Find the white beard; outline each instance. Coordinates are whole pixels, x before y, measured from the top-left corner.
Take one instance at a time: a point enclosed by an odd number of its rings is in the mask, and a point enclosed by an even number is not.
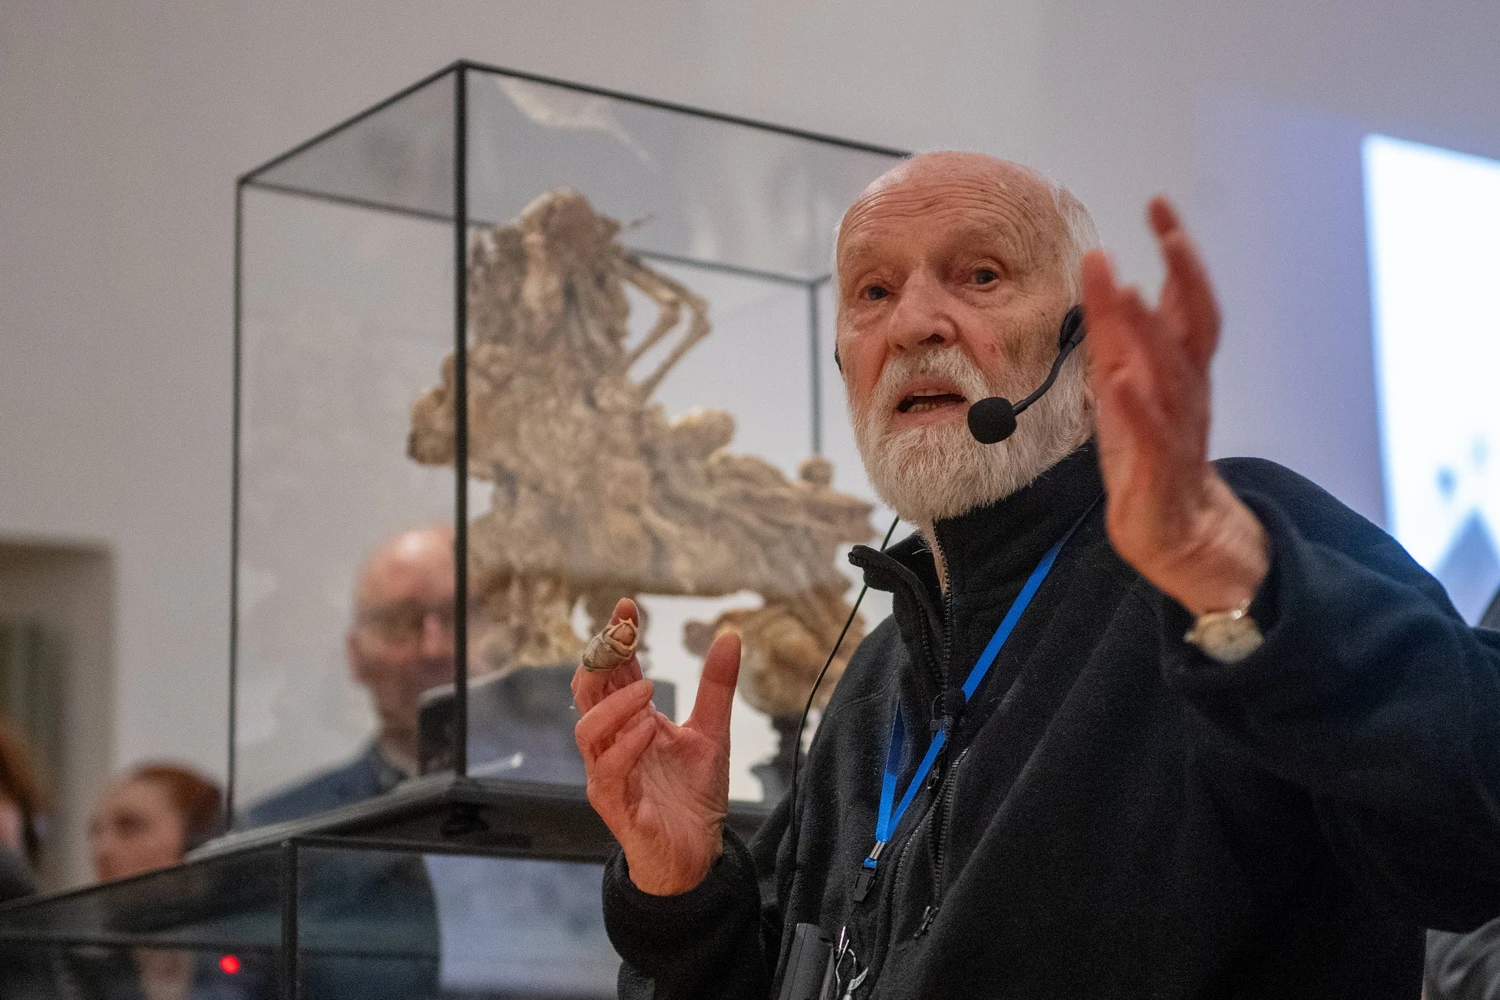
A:
[[[934,523],[995,502],[1021,489],[1086,441],[1092,430],[1085,393],[1081,358],[1069,358],[1052,388],[1018,418],[1016,431],[1005,441],[987,446],[976,441],[963,421],[894,430],[889,426],[899,401],[899,386],[909,378],[926,375],[950,378],[970,402],[998,394],[1014,401],[1034,390],[1046,372],[1008,373],[1000,384],[990,384],[981,371],[957,348],[942,348],[898,355],[889,360],[862,413],[850,402],[850,418],[867,475],[881,499],[906,521],[929,533]]]

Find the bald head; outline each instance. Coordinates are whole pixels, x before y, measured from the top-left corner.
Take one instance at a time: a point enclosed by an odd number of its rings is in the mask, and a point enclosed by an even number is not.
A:
[[[835,252],[838,302],[837,341],[857,441],[872,483],[887,502],[907,519],[924,525],[994,501],[1021,487],[1087,439],[1090,431],[1080,358],[1069,359],[1054,390],[1028,411],[1014,436],[994,446],[979,445],[966,430],[968,405],[990,394],[1019,400],[1041,381],[1055,356],[1062,317],[1076,300],[1082,255],[1097,243],[1094,227],[1078,199],[1028,167],[976,153],[942,152],[912,157],[877,179],[845,213]]]
[[[914,155],[893,166],[869,185],[848,212],[852,213],[868,198],[886,189],[904,184],[916,184],[941,181],[995,187],[1012,186],[1029,188],[1050,193],[1053,186],[1041,174],[1029,167],[985,154],[964,151],[948,150]]]
[[[452,600],[454,567],[453,558],[454,532],[451,526],[440,525],[402,532],[381,545],[367,558],[360,571],[356,588],[356,608],[378,605],[399,596],[430,596],[435,593]]]
[[[1097,229],[1086,207],[1069,191],[1030,167],[985,154],[961,151],[939,151],[915,155],[897,164],[872,182],[846,212],[839,227],[837,259],[841,257],[846,235],[871,215],[889,211],[915,211],[949,204],[999,208],[1011,221],[1019,244],[1026,250],[1040,252],[1062,269],[1072,296],[1077,299],[1082,256],[1100,244]]]

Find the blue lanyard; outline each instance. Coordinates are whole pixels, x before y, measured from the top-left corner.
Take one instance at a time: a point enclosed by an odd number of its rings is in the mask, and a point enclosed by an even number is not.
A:
[[[855,890],[855,901],[862,900],[871,883],[881,855],[892,834],[926,778],[948,739],[947,726],[938,729],[899,802],[895,803],[899,766],[905,743],[904,720],[898,706],[893,723],[882,782],[874,846],[863,862],[863,868]],[[970,672],[962,687],[965,702],[969,701],[993,664],[1023,614],[1048,574],[1061,550],[1082,521],[1082,516],[1044,555],[1029,577]]]

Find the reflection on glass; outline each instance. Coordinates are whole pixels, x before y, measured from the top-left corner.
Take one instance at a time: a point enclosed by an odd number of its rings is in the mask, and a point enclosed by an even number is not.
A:
[[[604,929],[600,900],[602,867],[599,863],[430,853],[321,842],[240,850],[38,902],[20,912],[0,911],[0,997],[70,997],[82,1000],[261,1000],[279,996],[285,972],[292,971],[302,1000],[483,1000],[507,998],[600,998],[613,996],[619,963]],[[295,970],[283,966],[283,895],[295,873]]]
[[[350,676],[368,692],[377,718],[377,733],[354,759],[281,790],[250,807],[244,821],[251,826],[297,819],[379,795],[419,771],[418,700],[424,691],[452,682],[454,671],[454,531],[449,526],[404,531],[379,547],[365,562],[357,577],[353,617],[345,639]]]
[[[613,996],[619,962],[607,939],[600,904],[602,869],[598,864],[521,859],[309,848],[302,852],[299,918],[299,981],[307,1000],[380,1000],[387,997],[517,997],[600,998]]]

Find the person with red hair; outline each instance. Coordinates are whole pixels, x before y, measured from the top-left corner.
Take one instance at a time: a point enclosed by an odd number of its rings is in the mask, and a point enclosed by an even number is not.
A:
[[[89,825],[89,838],[96,878],[105,881],[127,878],[176,864],[190,851],[224,829],[223,795],[217,783],[188,767],[168,762],[151,762],[135,766],[116,779],[105,794]],[[174,948],[135,948],[128,956],[113,952],[93,962],[75,957],[71,971],[79,983],[91,984],[106,995],[140,996],[147,1000],[180,1000],[187,997],[224,996],[222,978],[230,974],[208,956]],[[227,995],[249,995],[237,990]]]
[[[177,864],[189,851],[223,830],[223,796],[218,784],[189,768],[174,763],[152,762],[132,768],[111,784],[90,824],[90,844],[96,875],[100,880],[118,879]]]

